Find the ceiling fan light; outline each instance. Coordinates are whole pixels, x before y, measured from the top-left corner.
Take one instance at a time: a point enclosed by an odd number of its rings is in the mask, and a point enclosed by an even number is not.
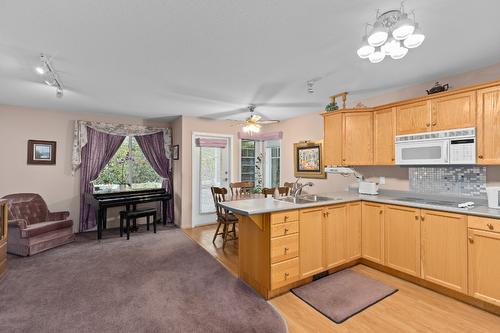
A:
[[[385,56],[385,53],[379,48],[377,48],[368,58],[371,63],[378,63],[384,60]]]
[[[415,28],[415,24],[409,19],[407,14],[405,13],[403,14],[402,14],[400,19],[396,24],[392,32],[393,37],[397,40],[403,40],[405,39],[414,32]]]
[[[383,45],[381,47],[381,51],[385,53],[386,55],[390,55],[393,51],[400,47],[400,42],[392,37],[390,37],[387,42]]]
[[[420,46],[423,42],[425,38],[425,36],[422,31],[419,27],[417,23],[415,26],[415,31],[404,40],[403,43],[406,48],[415,48]]]
[[[361,45],[358,49],[357,52],[358,56],[362,59],[365,59],[369,57],[369,55],[373,53],[375,49],[374,47],[368,44],[366,35],[364,36],[362,40],[362,44]]]
[[[376,47],[380,46],[385,43],[388,37],[387,27],[386,29],[382,24],[382,23],[377,21],[374,25],[374,26],[370,34],[367,39],[369,45]]]
[[[390,57],[391,55],[391,58],[396,60],[401,59],[406,56],[407,52],[408,54],[408,49],[404,47],[399,47],[391,52]]]

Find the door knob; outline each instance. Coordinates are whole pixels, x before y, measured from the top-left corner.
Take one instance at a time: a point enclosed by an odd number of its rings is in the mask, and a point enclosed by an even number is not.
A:
[[[474,243],[474,240],[472,236],[469,236],[468,239],[470,243]]]
[[[483,159],[483,155],[479,155],[478,157],[479,159]]]
[[[426,127],[429,127],[430,125],[430,123],[426,123]]]
[[[418,220],[419,218],[420,217],[416,215],[415,218],[415,220]]]

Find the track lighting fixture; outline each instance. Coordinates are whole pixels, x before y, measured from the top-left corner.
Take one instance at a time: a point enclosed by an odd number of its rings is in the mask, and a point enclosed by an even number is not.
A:
[[[35,66],[35,70],[39,75],[43,76],[43,81],[46,85],[51,86],[56,88],[56,97],[61,98],[63,95],[63,84],[53,66],[50,59],[46,57],[42,52],[40,58],[41,65],[36,67]]]

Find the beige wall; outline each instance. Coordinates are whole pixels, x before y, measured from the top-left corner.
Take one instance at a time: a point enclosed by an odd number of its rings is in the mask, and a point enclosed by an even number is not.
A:
[[[0,197],[9,193],[32,192],[39,193],[46,201],[50,210],[56,211],[63,210],[69,210],[72,218],[75,222],[75,230],[78,230],[79,210],[79,171],[72,177],[71,172],[71,160],[74,120],[87,120],[129,124],[146,124],[145,120],[135,117],[126,117],[86,113],[59,112],[47,110],[0,106],[0,149],[2,162],[0,164]],[[57,141],[57,165],[27,165],[27,143],[28,139],[35,139]],[[150,125],[166,127],[167,123],[146,123]],[[117,212],[109,211],[110,218],[115,216]]]

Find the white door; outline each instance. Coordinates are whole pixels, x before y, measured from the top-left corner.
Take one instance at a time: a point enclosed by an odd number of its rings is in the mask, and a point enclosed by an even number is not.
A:
[[[215,223],[216,221],[215,207],[210,188],[213,186],[229,188],[230,176],[230,167],[231,137],[225,136],[193,134],[193,170],[192,179],[193,194],[192,217],[192,223],[193,227],[201,225]],[[207,139],[225,143],[224,147],[220,146],[201,146],[197,145],[198,139]]]

